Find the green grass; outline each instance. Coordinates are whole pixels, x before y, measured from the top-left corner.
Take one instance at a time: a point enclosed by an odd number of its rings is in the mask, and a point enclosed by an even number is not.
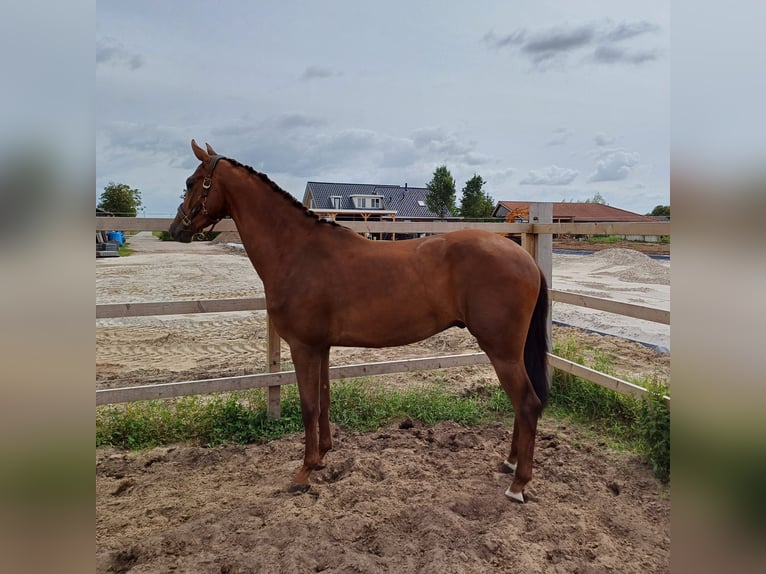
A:
[[[592,243],[617,243],[624,240],[623,236],[611,235],[609,236],[590,236],[587,238],[587,242]]]
[[[118,247],[118,252],[120,256],[127,256],[131,255],[134,251],[135,250],[131,249],[128,242],[125,242],[123,245]]]
[[[280,419],[268,416],[265,390],[258,389],[208,397],[191,396],[172,401],[144,401],[118,406],[109,406],[98,409],[96,417],[96,446],[112,445],[130,449],[141,449],[181,441],[191,441],[207,446],[229,443],[256,443],[266,441],[303,430],[296,386],[283,388]],[[451,420],[469,425],[479,424],[484,411],[473,397],[455,397],[442,388],[432,387],[405,391],[388,390],[365,384],[364,380],[337,381],[331,388],[331,420],[349,430],[363,432],[377,429],[397,418],[411,417],[430,424],[445,420]]]
[[[605,244],[617,243],[625,241],[636,243],[643,243],[643,241],[634,239],[626,239],[622,236],[618,235],[601,236],[595,235],[586,237],[586,242],[591,243],[607,243]],[[661,236],[659,240],[659,244],[670,244],[670,236]]]
[[[553,416],[572,421],[589,429],[605,439],[612,447],[625,448],[641,453],[651,462],[656,476],[666,482],[670,476],[670,414],[664,403],[664,396],[670,393],[666,381],[649,378],[638,379],[627,377],[627,381],[649,390],[648,396],[640,399],[618,393],[567,373],[555,371],[549,399],[549,411]],[[585,364],[582,352],[572,337],[565,341],[554,343],[554,353],[579,364]],[[597,349],[593,349],[594,358],[591,367],[604,373],[615,375],[612,362],[608,355]]]
[[[112,445],[130,449],[143,449],[165,444],[190,441],[205,446],[233,443],[245,444],[263,442],[303,430],[297,387],[283,387],[280,419],[267,415],[267,396],[264,388],[202,397],[194,396],[171,400],[146,401],[98,408],[96,416],[96,446]],[[576,424],[614,447],[641,453],[651,462],[658,477],[668,481],[670,473],[670,415],[663,402],[668,387],[660,381],[642,380],[633,382],[650,389],[649,397],[641,400],[623,395],[560,371],[555,371],[545,416]],[[442,382],[407,390],[388,389],[360,379],[333,382],[331,389],[331,420],[347,430],[359,432],[372,431],[406,416],[430,425],[448,419],[468,426],[500,421],[508,423],[512,414],[511,403],[499,386],[491,385],[458,395],[449,392]],[[571,338],[554,346],[555,353],[583,364],[582,351]],[[593,366],[609,374],[613,370],[609,356],[594,350]]]
[[[174,241],[173,237],[172,237],[168,231],[153,231],[152,234],[153,236],[157,237],[162,241]]]

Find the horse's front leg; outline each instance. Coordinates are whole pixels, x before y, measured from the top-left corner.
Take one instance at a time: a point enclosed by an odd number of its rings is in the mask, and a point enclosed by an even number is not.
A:
[[[291,355],[295,367],[300,397],[302,416],[305,434],[305,448],[303,465],[293,479],[289,488],[290,492],[306,492],[310,487],[310,473],[321,464],[321,457],[319,445],[318,422],[321,408],[320,395],[320,384],[323,359],[323,350],[301,345],[291,345]]]
[[[319,425],[319,448],[320,462],[318,468],[324,468],[325,463],[324,460],[326,453],[332,449],[333,445],[331,430],[329,419],[330,399],[329,360],[329,348],[323,353],[320,371],[320,402]]]

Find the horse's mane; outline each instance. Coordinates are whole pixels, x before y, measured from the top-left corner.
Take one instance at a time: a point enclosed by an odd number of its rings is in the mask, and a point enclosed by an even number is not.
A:
[[[224,158],[233,164],[246,170],[252,175],[259,177],[263,181],[268,184],[272,191],[279,194],[287,200],[293,207],[302,211],[304,215],[314,220],[318,223],[328,225],[334,227],[342,227],[337,222],[321,218],[315,213],[311,211],[299,201],[291,194],[283,189],[265,174],[256,170],[248,165],[245,165],[229,157]]]

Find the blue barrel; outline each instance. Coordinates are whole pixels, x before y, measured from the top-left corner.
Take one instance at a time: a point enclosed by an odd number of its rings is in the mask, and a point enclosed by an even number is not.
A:
[[[106,234],[109,241],[116,241],[119,246],[123,246],[124,242],[124,235],[122,231],[110,231]]]

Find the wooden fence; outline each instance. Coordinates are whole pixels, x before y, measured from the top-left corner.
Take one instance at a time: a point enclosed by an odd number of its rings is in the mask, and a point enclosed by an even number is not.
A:
[[[564,233],[571,234],[670,235],[669,223],[550,224],[551,204],[531,204],[530,209],[530,223],[471,223],[438,221],[421,223],[395,222],[339,222],[360,233],[438,233],[468,228],[479,228],[499,233],[522,233],[522,246],[533,255],[551,284],[552,270],[552,234]],[[264,387],[269,389],[269,412],[277,417],[280,411],[280,385],[296,383],[295,371],[282,371],[279,336],[269,320],[268,339],[268,373],[110,389],[97,389],[95,405],[99,405]],[[241,311],[264,311],[267,305],[263,297],[213,300],[102,304],[96,306],[96,319],[172,314],[215,313]],[[330,367],[331,380],[354,377],[449,368],[490,363],[484,352],[458,355],[452,355]],[[668,311],[550,289],[550,300],[664,324],[671,324]],[[648,392],[644,388],[549,353],[550,366],[624,394],[642,397]],[[119,218],[119,227],[125,231],[149,231],[169,228],[171,219]],[[112,229],[117,222],[111,218],[96,218],[97,230]],[[221,231],[236,230],[231,220],[223,220],[216,228]],[[670,397],[665,397],[666,405],[670,406]]]

